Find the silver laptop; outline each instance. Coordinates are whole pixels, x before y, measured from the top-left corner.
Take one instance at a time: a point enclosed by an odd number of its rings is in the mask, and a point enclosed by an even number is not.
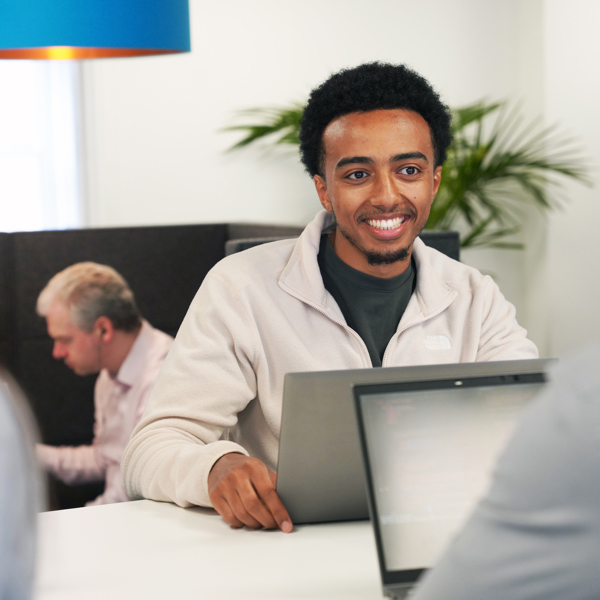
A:
[[[371,517],[375,534],[384,594],[391,598],[405,598],[420,575],[433,565],[464,522],[488,487],[496,460],[507,442],[523,409],[545,384],[545,366],[539,363],[532,372],[516,371],[502,375],[465,373],[444,379],[403,381],[386,384],[358,385],[354,387],[356,414],[364,462]]]
[[[369,515],[361,452],[353,406],[352,385],[357,384],[408,381],[426,381],[443,380],[454,377],[497,376],[542,372],[546,368],[547,360],[533,360],[454,364],[315,372],[289,373],[285,376],[282,419],[278,463],[277,490],[294,523],[311,523],[327,521],[366,519]]]

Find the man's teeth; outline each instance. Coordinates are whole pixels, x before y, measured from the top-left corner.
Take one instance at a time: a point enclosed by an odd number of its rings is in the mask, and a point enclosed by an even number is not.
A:
[[[406,217],[401,217],[397,218],[384,220],[366,220],[367,224],[376,229],[387,230],[398,228],[404,221]]]

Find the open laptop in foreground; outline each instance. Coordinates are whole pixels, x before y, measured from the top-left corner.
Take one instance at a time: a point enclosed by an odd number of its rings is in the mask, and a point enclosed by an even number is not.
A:
[[[375,534],[384,594],[391,598],[404,598],[420,575],[432,566],[464,522],[488,487],[495,463],[513,430],[523,409],[545,384],[546,378],[543,369],[536,372],[515,372],[503,375],[471,374],[432,380],[399,381],[395,383],[359,385],[354,387],[355,405],[365,470],[370,512]]]
[[[548,364],[547,359],[472,363],[293,373],[285,374],[282,416],[278,463],[277,491],[295,524],[344,520],[365,519],[369,517],[362,459],[353,404],[352,386],[356,384],[443,380],[456,377],[501,376],[543,372]]]

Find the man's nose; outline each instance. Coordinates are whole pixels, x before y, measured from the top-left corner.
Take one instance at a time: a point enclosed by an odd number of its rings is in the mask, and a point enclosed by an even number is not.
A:
[[[61,359],[65,357],[66,355],[66,351],[64,345],[59,342],[54,342],[52,355],[54,359]]]
[[[377,178],[377,184],[372,202],[374,205],[384,207],[390,208],[400,202],[401,195],[395,178],[389,174],[381,175]]]

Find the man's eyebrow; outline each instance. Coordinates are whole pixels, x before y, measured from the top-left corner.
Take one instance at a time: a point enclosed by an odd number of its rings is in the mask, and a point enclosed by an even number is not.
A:
[[[337,170],[351,164],[372,164],[375,162],[373,158],[364,156],[355,156],[351,157],[347,157],[340,159],[335,168]],[[422,160],[428,164],[427,156],[418,151],[399,154],[394,156],[390,160],[391,163],[405,160]]]
[[[340,159],[336,166],[336,170],[350,164],[373,164],[374,162],[373,158],[362,156],[355,156],[351,157],[348,157]]]
[[[414,152],[410,152],[396,155],[391,158],[390,162],[396,162],[409,159],[417,159],[422,160],[428,163],[427,157],[421,152],[416,151]]]

